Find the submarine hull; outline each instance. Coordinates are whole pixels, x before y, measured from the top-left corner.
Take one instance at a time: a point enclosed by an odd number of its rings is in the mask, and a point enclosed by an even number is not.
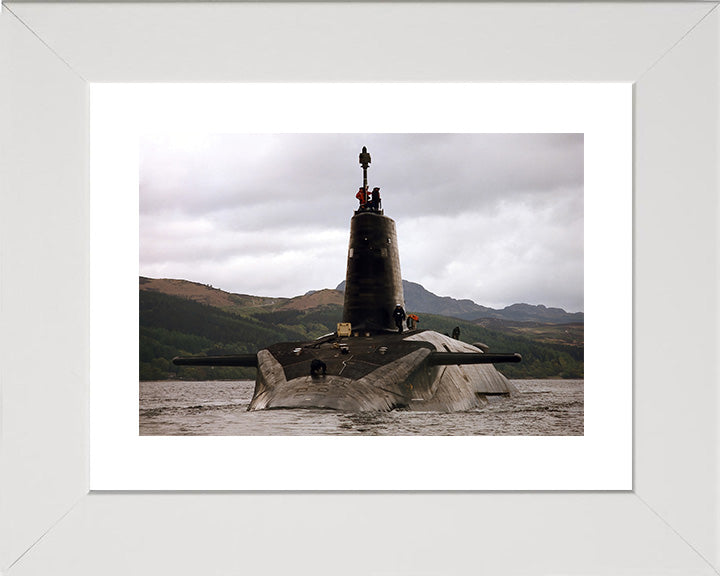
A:
[[[511,395],[514,391],[511,383],[490,364],[466,365],[436,365],[431,360],[435,352],[458,352],[475,355],[484,353],[479,349],[435,332],[425,330],[402,333],[390,333],[344,338],[334,337],[315,342],[277,344],[258,353],[258,373],[254,395],[248,410],[291,408],[331,409],[351,412],[384,411],[399,409],[452,412],[476,409],[486,405],[486,395],[493,394]],[[325,363],[325,374],[311,374],[313,359]]]
[[[509,381],[494,368],[493,362],[520,362],[520,354],[488,354],[481,349],[429,330],[412,330],[402,333],[406,316],[395,221],[385,216],[380,206],[379,188],[374,188],[368,201],[367,168],[371,160],[365,146],[359,158],[363,169],[363,185],[356,196],[361,203],[351,219],[347,264],[342,329],[338,325],[338,332],[312,342],[289,342],[275,344],[253,355],[237,355],[232,357],[178,358],[173,361],[177,364],[257,366],[257,381],[248,410],[291,408],[331,409],[352,412],[385,411],[396,409],[450,412],[477,409],[485,404],[487,395],[496,394],[510,395],[515,391]]]

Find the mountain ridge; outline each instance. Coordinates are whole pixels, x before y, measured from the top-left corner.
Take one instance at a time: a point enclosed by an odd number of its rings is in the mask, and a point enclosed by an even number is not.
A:
[[[473,321],[488,318],[519,322],[539,322],[551,324],[584,323],[584,313],[580,312],[571,313],[559,308],[523,303],[516,303],[499,310],[484,306],[467,299],[457,299],[447,296],[438,296],[426,289],[421,284],[402,280],[405,299],[406,309],[417,313],[427,313]],[[336,290],[344,291],[345,281],[337,286]]]
[[[208,284],[178,279],[155,279],[140,276],[140,290],[156,291],[193,300],[200,303],[239,313],[250,308],[265,308],[269,310],[306,310],[326,306],[342,306],[344,299],[344,280],[334,289],[312,290],[302,295],[290,298],[284,297],[267,297],[225,292]],[[522,303],[516,303],[499,310],[478,304],[471,300],[437,296],[418,283],[402,280],[407,312],[432,314],[470,321],[485,319],[494,319],[517,322],[539,322],[549,324],[584,323],[584,312],[569,313],[560,308]]]
[[[315,291],[293,298],[268,298],[224,292],[210,285],[181,280],[139,278],[140,380],[186,379],[199,380],[255,378],[255,371],[247,368],[174,366],[172,357],[201,354],[214,355],[254,353],[276,342],[305,342],[333,332],[342,318],[344,293],[331,289]],[[523,363],[504,366],[497,368],[510,378],[582,378],[584,350],[582,323],[572,324],[513,323],[498,319],[471,321],[423,312],[421,316],[421,328],[447,334],[460,327],[463,342],[484,342],[494,351],[513,350],[523,355]]]

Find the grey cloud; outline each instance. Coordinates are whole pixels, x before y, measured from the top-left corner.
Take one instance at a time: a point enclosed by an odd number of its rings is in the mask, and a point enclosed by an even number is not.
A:
[[[320,134],[250,135],[224,134],[182,138],[148,137],[140,145],[141,270],[193,270],[212,276],[212,263],[228,267],[240,256],[258,266],[253,275],[276,282],[273,295],[296,296],[308,283],[265,268],[262,261],[298,250],[311,267],[314,255],[339,268],[334,274],[337,282],[344,278],[344,256],[350,219],[357,204],[354,196],[363,179],[357,157],[363,145],[367,146],[373,158],[369,171],[369,186],[380,186],[386,214],[397,221],[404,277],[448,289],[445,295],[471,298],[484,305],[525,301],[582,310],[583,230],[583,134]],[[240,279],[227,286],[205,278],[188,278],[233,291],[246,292]],[[338,245],[330,249],[310,239],[327,231]],[[228,283],[234,276],[226,270],[215,275]],[[330,273],[325,284],[311,289],[334,284]]]

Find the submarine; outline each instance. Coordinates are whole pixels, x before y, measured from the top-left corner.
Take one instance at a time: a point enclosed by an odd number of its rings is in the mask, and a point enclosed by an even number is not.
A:
[[[254,391],[248,410],[313,408],[353,412],[404,410],[447,412],[466,411],[480,408],[488,403],[487,396],[498,395],[511,396],[516,390],[493,364],[522,361],[519,353],[489,353],[483,344],[472,345],[431,330],[417,329],[414,322],[406,322],[406,316],[395,222],[383,213],[379,187],[369,191],[367,173],[372,158],[364,146],[358,160],[363,170],[363,185],[356,194],[360,204],[351,217],[342,321],[335,332],[312,341],[276,343],[253,354],[223,356],[177,357],[172,361],[177,365],[234,366],[250,366],[258,368]]]

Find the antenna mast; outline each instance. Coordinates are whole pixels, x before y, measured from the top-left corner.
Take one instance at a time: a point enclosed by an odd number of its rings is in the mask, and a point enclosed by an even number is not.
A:
[[[368,166],[371,162],[371,155],[367,152],[367,148],[363,145],[362,151],[359,156],[359,161],[363,169],[363,187],[366,192],[368,188],[367,175],[367,170]]]

